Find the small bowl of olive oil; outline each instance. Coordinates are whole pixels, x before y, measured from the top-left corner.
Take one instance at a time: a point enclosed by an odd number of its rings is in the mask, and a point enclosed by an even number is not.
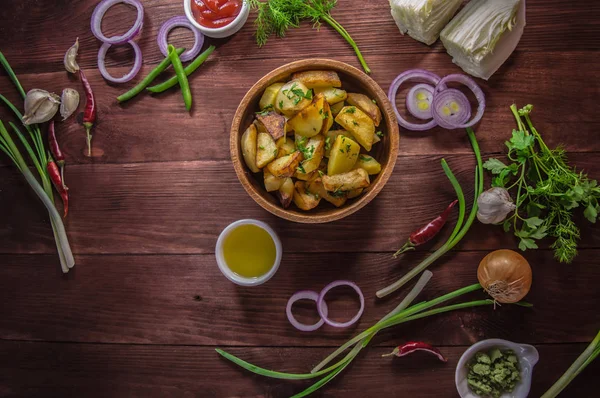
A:
[[[256,286],[265,283],[277,272],[282,258],[282,246],[279,238],[273,229],[262,221],[245,219],[234,222],[224,229],[218,239],[216,246],[216,257],[218,266],[222,273],[232,282],[242,286]]]

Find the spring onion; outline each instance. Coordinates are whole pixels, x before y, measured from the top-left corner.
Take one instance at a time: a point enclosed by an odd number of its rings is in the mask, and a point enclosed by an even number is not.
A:
[[[441,40],[447,51],[453,58],[453,62],[459,66],[466,72],[472,75],[486,80],[490,78],[508,58],[515,49],[523,33],[526,22],[526,0],[471,0],[441,32]]]
[[[454,15],[459,7],[464,2],[461,0],[390,0],[391,11],[392,15],[402,34],[408,33],[409,36],[428,45],[433,44],[438,38],[441,31]]]

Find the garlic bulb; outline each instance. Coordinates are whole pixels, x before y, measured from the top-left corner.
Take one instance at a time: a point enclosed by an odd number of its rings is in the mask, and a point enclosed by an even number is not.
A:
[[[79,105],[80,99],[79,92],[71,88],[65,88],[62,93],[61,98],[60,113],[64,121],[76,111]]]
[[[71,46],[65,54],[64,59],[64,65],[66,70],[71,73],[76,73],[80,69],[76,59],[78,54],[79,44],[78,37],[75,43],[72,47]]]
[[[516,207],[507,189],[495,187],[484,192],[477,198],[478,209],[477,216],[478,220],[484,224],[497,224],[503,222],[509,213],[515,210]]]
[[[24,106],[25,113],[22,122],[26,125],[42,123],[52,119],[59,109],[60,99],[56,94],[50,93],[48,91],[39,89],[31,89],[26,96]]]

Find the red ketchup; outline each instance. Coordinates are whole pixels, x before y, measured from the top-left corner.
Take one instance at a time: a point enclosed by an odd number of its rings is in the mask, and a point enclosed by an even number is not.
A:
[[[191,0],[191,6],[192,12],[197,22],[203,26],[209,28],[220,28],[228,25],[237,17],[241,10],[242,6],[242,0]]]

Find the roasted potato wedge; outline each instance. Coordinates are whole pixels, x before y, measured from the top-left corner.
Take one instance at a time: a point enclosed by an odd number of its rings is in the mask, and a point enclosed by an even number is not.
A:
[[[308,89],[305,85],[297,81],[290,81],[282,86],[275,100],[275,110],[289,118],[293,117],[297,113],[304,109],[306,107],[311,104],[312,95],[312,91]]]
[[[292,177],[296,171],[299,165],[303,158],[301,152],[297,151],[291,154],[287,155],[275,160],[269,164],[268,164],[267,168],[271,174],[278,178]]]
[[[310,173],[318,169],[321,162],[324,156],[325,150],[325,138],[321,135],[317,135],[309,140],[305,147],[299,146],[298,150],[302,152],[304,157],[304,160],[299,167],[299,171],[305,174]]]
[[[335,118],[344,107],[345,106],[345,102],[343,101],[330,106],[331,112]]]
[[[258,113],[256,116],[256,123],[259,134],[262,132],[269,133],[275,141],[279,140],[280,138],[285,137],[286,133],[285,131],[286,127],[286,118],[283,116],[273,111],[265,113]]]
[[[294,130],[296,136],[311,137],[315,136],[330,128],[333,123],[333,119],[330,112],[329,106],[325,100],[325,98],[321,93],[314,98],[312,103],[288,121],[288,125]]]
[[[360,151],[360,145],[350,138],[344,135],[338,135],[331,149],[328,164],[327,174],[330,176],[345,173],[351,171],[357,161]]]
[[[347,197],[348,199],[352,199],[357,197],[361,195],[364,191],[364,188],[361,188],[353,190],[347,192]]]
[[[362,188],[368,187],[370,183],[369,176],[365,170],[361,169],[357,169],[346,173],[333,175],[331,176],[325,175],[321,178],[324,186],[327,191],[337,193],[339,190],[344,192]]]
[[[370,175],[378,175],[381,171],[381,164],[375,159],[369,155],[360,154],[357,161],[353,168],[354,169],[362,168]]]
[[[258,133],[257,144],[258,148],[257,149],[256,164],[259,169],[263,168],[277,157],[278,149],[274,139],[267,133]]]
[[[265,168],[263,171],[264,177],[264,181],[265,189],[269,192],[278,191],[286,180],[286,178],[278,178],[273,175],[268,169],[269,168]]]
[[[319,205],[321,198],[317,193],[314,193],[307,190],[306,183],[303,181],[297,181],[294,186],[294,190],[293,201],[298,208],[307,211],[313,209]]]
[[[341,191],[335,192],[328,192],[324,187],[321,178],[317,178],[311,182],[308,186],[308,190],[312,193],[316,193],[323,199],[332,204],[336,207],[340,207],[344,205],[347,200],[347,196],[345,192]]]
[[[241,138],[241,142],[242,154],[245,162],[249,169],[254,173],[258,173],[260,170],[257,165],[257,131],[256,126],[253,124],[248,127],[248,128],[243,134]]]
[[[373,120],[365,113],[360,109],[355,106],[345,106],[335,119],[338,124],[351,133],[353,137],[365,150],[369,151],[371,150],[375,133],[375,126]]]
[[[373,121],[375,126],[379,126],[382,118],[381,112],[378,106],[370,98],[363,94],[353,93],[349,93],[346,100],[349,105],[356,106],[369,116]]]
[[[309,88],[330,87],[334,87],[338,88],[342,86],[342,84],[338,74],[334,71],[305,71],[303,72],[297,72],[292,75],[292,80],[300,82]]]
[[[315,94],[323,94],[327,102],[331,105],[338,104],[336,103],[343,102],[347,97],[347,91],[334,87],[318,87],[314,89]]]
[[[288,137],[285,137],[285,139],[281,140],[280,139],[277,143],[279,150],[278,154],[278,158],[288,155],[296,151],[294,140]]]
[[[284,209],[289,207],[292,201],[294,193],[294,183],[292,179],[288,177],[284,181],[280,188],[276,193],[276,195],[280,201],[281,204]]]
[[[270,109],[275,109],[275,104],[277,96],[279,92],[284,85],[284,83],[275,83],[266,88],[259,102],[259,106],[261,110]]]

